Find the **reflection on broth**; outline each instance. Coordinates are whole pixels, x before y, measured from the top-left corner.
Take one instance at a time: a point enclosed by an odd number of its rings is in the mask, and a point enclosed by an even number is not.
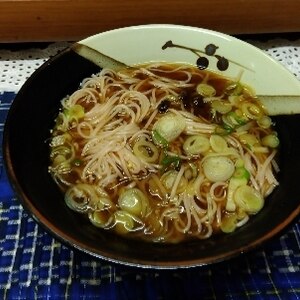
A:
[[[188,239],[205,239],[218,232],[230,233],[246,223],[250,217],[263,209],[265,199],[278,183],[274,175],[278,168],[275,159],[279,142],[271,122],[249,87],[219,75],[187,65],[154,63],[125,69],[117,72],[107,69],[83,81],[79,90],[61,101],[62,106],[51,134],[49,171],[65,194],[66,205],[77,212],[85,214],[95,226],[134,238],[158,242],[178,242]]]

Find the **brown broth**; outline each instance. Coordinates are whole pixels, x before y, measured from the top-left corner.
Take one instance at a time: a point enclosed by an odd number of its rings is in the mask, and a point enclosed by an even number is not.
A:
[[[201,221],[201,227],[193,218],[195,211],[191,210],[189,217],[185,210],[184,201],[188,201],[190,206],[193,200],[198,208],[198,219],[205,218],[205,212],[212,208],[207,199],[212,183],[207,180],[203,181],[197,193],[187,200],[181,200],[188,194],[188,184],[185,188],[184,192],[175,194],[177,198],[182,197],[178,206],[175,199],[170,199],[171,190],[163,187],[162,176],[168,172],[179,172],[182,165],[187,169],[192,165],[194,169],[189,172],[196,172],[197,176],[192,175],[192,179],[185,179],[185,172],[182,176],[187,182],[196,180],[203,172],[201,163],[202,155],[191,156],[180,160],[178,165],[171,163],[165,166],[162,165],[163,158],[167,156],[166,149],[158,147],[159,159],[155,162],[162,167],[154,174],[150,171],[137,173],[130,178],[118,163],[116,167],[123,176],[113,181],[103,188],[114,205],[102,210],[99,214],[107,221],[115,211],[119,210],[118,200],[121,194],[126,190],[128,185],[139,189],[147,198],[148,203],[147,214],[142,217],[143,227],[137,232],[133,231],[125,234],[128,238],[144,239],[148,241],[171,242],[177,242],[189,239],[207,238],[211,227],[214,235],[220,232],[220,221],[215,216],[213,220]],[[199,122],[206,124],[213,123],[218,126],[223,126],[221,113],[212,113],[211,104],[198,94],[196,89],[199,82],[204,82],[214,87],[216,91],[216,97],[220,97],[228,92],[227,88],[233,81],[210,72],[187,66],[184,70],[192,74],[190,86],[181,88],[177,87],[173,89],[177,96],[166,96],[166,91],[156,87],[154,94],[158,103],[163,103],[164,107],[160,109],[149,128],[151,133],[154,123],[165,115],[170,109],[186,111],[199,118]],[[83,182],[97,186],[100,179],[93,173],[83,181],[81,172],[86,165],[89,158],[81,155],[87,141],[78,133],[76,125],[70,127],[67,131],[71,137],[71,141],[66,141],[64,146],[73,148],[74,157],[70,164],[71,171],[59,175],[55,178],[64,193],[73,185]],[[156,76],[166,78],[169,80],[184,81],[187,77],[186,73],[181,70],[174,72],[170,72],[179,65],[163,65],[150,71]],[[122,71],[123,75],[128,73],[132,77],[143,81],[136,90],[143,93],[153,88],[152,81],[145,73],[134,71],[137,69],[127,69]],[[169,143],[168,150],[174,156],[186,156],[183,147],[184,142],[188,137],[187,133],[182,133],[176,140]],[[220,212],[221,219],[226,213],[226,187],[220,185],[215,192],[218,197],[224,196],[224,200],[217,200],[215,205]],[[121,86],[117,84],[109,87],[106,93],[108,98],[124,88],[130,89],[131,84],[123,82]],[[94,105],[87,97],[83,97],[78,100],[77,104],[81,105],[86,113],[92,110]],[[272,129],[262,129],[255,126],[249,130],[249,133],[254,134],[262,138],[270,133]],[[65,133],[58,127],[63,121],[58,118],[57,124],[53,131],[53,136]],[[244,98],[248,102],[256,104],[256,99],[246,92]],[[117,118],[122,119],[125,123],[130,121],[130,117],[119,114]],[[138,125],[143,129],[151,113]],[[262,163],[267,157],[263,153],[256,156]],[[96,91],[92,92],[101,103],[98,86]],[[131,147],[139,138],[127,143]],[[82,130],[87,134],[91,130],[87,128]],[[189,228],[186,224],[192,219]],[[150,135],[149,142],[154,143]],[[164,217],[164,214],[169,214],[169,217]],[[158,183],[154,176],[158,176]],[[246,152],[247,145],[243,146]],[[252,158],[251,163],[256,163]],[[121,80],[116,76],[115,80]],[[52,170],[54,178],[56,176]],[[187,226],[187,230],[182,229]]]

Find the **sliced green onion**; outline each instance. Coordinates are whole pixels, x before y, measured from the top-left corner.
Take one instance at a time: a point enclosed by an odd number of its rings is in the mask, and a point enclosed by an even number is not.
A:
[[[91,223],[95,226],[101,228],[105,228],[107,225],[109,218],[108,219],[109,214],[108,213],[104,211],[100,211],[96,210],[97,211],[89,211],[88,216]]]
[[[242,116],[239,116],[236,112],[232,111],[228,113],[228,115],[229,119],[233,122],[231,123],[236,123],[236,125],[245,125],[247,123],[247,119],[246,121]]]
[[[163,185],[167,190],[169,192],[171,191],[178,176],[179,171],[171,170],[162,175],[161,180],[161,182]],[[186,178],[183,175],[180,179],[180,180],[177,187],[176,192],[179,193],[183,192],[187,187],[188,182]]]
[[[263,111],[261,107],[259,107],[259,105],[249,102],[244,102],[246,103],[242,103],[241,108],[242,112],[247,118],[256,120],[261,118],[263,114]]]
[[[206,158],[203,163],[203,171],[205,175],[208,179],[209,180],[213,182],[224,181],[228,180],[231,177],[234,172],[235,168],[233,163],[232,160],[227,157],[223,156],[209,156],[211,157]]]
[[[213,100],[215,101],[212,101],[211,105],[212,109],[213,109],[217,112],[222,113],[220,114],[225,114],[231,111],[232,107],[232,105],[230,103],[222,101],[217,100]]]
[[[84,109],[81,105],[77,104],[75,104],[75,105],[69,108],[70,109],[65,109],[63,113],[71,120],[73,119],[78,120],[84,117],[85,114]]]
[[[112,203],[108,195],[103,191],[99,191],[101,190],[93,185],[84,183],[79,183],[72,186],[66,191],[65,196],[65,201],[68,207],[78,212],[85,212],[90,209],[95,210],[101,210],[105,207],[110,207]]]
[[[167,140],[162,136],[161,136],[157,130],[153,130],[152,133],[152,138],[154,143],[159,146],[163,148],[167,148],[168,146],[169,145]]]
[[[243,178],[247,180],[247,182],[250,178],[250,174],[248,170],[244,167],[243,166],[241,167],[236,168],[235,173],[234,171],[233,177],[241,179],[243,179]]]
[[[236,210],[236,204],[234,200],[234,194],[238,187],[247,185],[248,181],[247,177],[245,176],[236,177],[232,176],[232,178],[230,178],[228,186],[227,195],[226,207],[225,207],[228,212],[232,212]]]
[[[200,135],[192,135],[194,136],[189,136],[185,141],[183,145],[183,148],[185,152],[189,155],[195,155],[203,153],[209,150],[210,148],[209,140],[206,136]]]
[[[226,90],[227,94],[234,95],[234,96],[239,95],[241,95],[243,91],[244,87],[243,86],[240,82],[236,82],[232,83],[228,86],[227,86]]]
[[[211,97],[215,96],[216,92],[215,88],[212,86],[208,84],[205,83],[201,83],[197,85],[196,89],[197,93],[204,97]]]
[[[240,141],[245,145],[248,145],[251,150],[253,146],[258,144],[259,142],[256,136],[252,134],[248,133],[244,133],[239,136]]]
[[[176,139],[184,130],[186,125],[185,123],[185,119],[180,115],[176,115],[172,113],[168,113],[157,120],[153,127],[153,131],[155,131],[168,142],[170,142]]]
[[[221,230],[225,233],[230,233],[234,231],[235,231],[237,224],[238,219],[236,214],[234,213],[232,213],[228,214],[228,213],[223,216],[222,221],[220,227]]]
[[[189,167],[185,170],[184,175],[186,179],[190,180],[191,178],[195,178],[197,176],[198,172],[197,166],[194,163],[190,162],[188,164]]]
[[[154,144],[145,140],[146,139],[141,139],[136,142],[133,147],[133,152],[136,156],[149,163],[153,163],[157,161],[159,156],[158,150]]]
[[[222,136],[225,136],[231,134],[234,130],[235,129],[225,124],[222,126],[217,126],[215,129],[215,134]]]
[[[210,138],[210,145],[213,151],[220,153],[226,151],[228,147],[227,142],[223,137],[219,135],[213,134]]]
[[[120,234],[125,234],[131,231],[133,231],[135,223],[134,221],[134,217],[129,213],[125,211],[121,210],[119,210],[114,213],[115,225],[115,231]]]
[[[177,156],[171,156],[167,154],[165,154],[161,161],[162,169],[161,171],[163,172],[168,168],[173,167],[171,168],[178,169],[179,167],[181,162],[181,158]]]
[[[273,134],[270,134],[262,138],[262,144],[265,146],[272,148],[277,148],[279,145],[279,140],[276,134],[272,133]]]
[[[240,168],[244,167],[244,162],[242,158],[238,158],[235,162],[235,166],[237,168],[235,169]]]
[[[66,191],[65,196],[65,203],[66,203],[68,207],[77,212],[82,212],[80,213],[86,212],[91,205],[97,202],[98,197],[95,191],[93,186],[86,184],[81,183],[76,185],[72,186]]]
[[[228,100],[231,104],[235,106],[239,106],[239,104],[241,100],[241,96],[237,95],[230,95],[229,97],[228,95]]]
[[[126,190],[119,196],[118,203],[121,209],[130,213],[131,214],[138,216],[144,216],[146,213],[148,205],[148,200],[146,196],[142,191],[137,188],[134,188]]]
[[[58,155],[64,156],[66,160],[67,159],[71,158],[73,153],[72,146],[70,145],[63,145],[61,146],[55,147],[51,149],[50,156],[50,158],[54,158]]]
[[[227,114],[222,116],[222,121],[224,122],[224,126],[227,126],[233,129],[233,130],[240,126],[244,125],[248,122],[245,119],[237,115],[235,112],[232,111],[228,113]]]
[[[55,136],[52,138],[50,143],[49,144],[50,147],[56,147],[64,145],[66,142],[70,142],[72,139],[71,135],[70,134],[66,132],[66,133]]]
[[[258,191],[251,187],[247,185],[243,185],[243,186],[238,187],[236,191],[235,190],[234,199],[235,203],[239,206],[240,209],[245,211],[251,214],[254,214],[261,210],[264,204],[264,200],[260,193]]]
[[[270,117],[268,116],[265,116],[261,117],[261,118],[257,120],[257,125],[258,123],[259,127],[266,129],[271,127],[272,123],[272,121]]]

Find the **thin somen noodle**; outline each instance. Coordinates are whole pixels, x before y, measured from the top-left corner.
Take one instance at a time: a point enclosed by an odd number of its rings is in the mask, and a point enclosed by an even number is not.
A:
[[[130,237],[159,242],[178,242],[187,239],[204,239],[221,232],[229,233],[246,224],[251,216],[262,210],[266,198],[278,184],[274,173],[280,171],[275,161],[279,142],[271,120],[266,114],[250,88],[234,80],[187,65],[158,63],[128,68],[118,71],[103,69],[97,74],[85,79],[78,90],[61,100],[61,109],[51,130],[49,171],[65,195],[66,204],[75,211],[86,215],[93,225]]]

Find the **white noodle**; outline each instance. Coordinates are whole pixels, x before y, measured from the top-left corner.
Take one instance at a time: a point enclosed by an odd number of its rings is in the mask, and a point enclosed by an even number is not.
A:
[[[249,184],[265,197],[271,193],[278,184],[274,174],[279,168],[275,160],[276,150],[267,155],[253,152],[240,141],[240,136],[251,130],[258,136],[260,131],[255,128],[255,120],[237,128],[235,132],[224,137],[229,147],[220,153],[210,149],[207,153],[190,156],[177,145],[162,149],[153,144],[161,157],[151,164],[134,154],[133,145],[144,138],[147,142],[153,142],[152,137],[153,124],[164,115],[159,109],[162,101],[168,100],[171,106],[168,111],[184,119],[185,127],[180,142],[188,135],[204,135],[209,139],[211,135],[216,133],[217,125],[206,120],[201,116],[196,116],[192,108],[189,112],[180,101],[183,89],[190,90],[196,86],[192,78],[195,71],[188,66],[180,65],[170,68],[164,68],[164,64],[156,63],[136,69],[125,69],[118,72],[108,69],[102,69],[100,73],[85,79],[82,83],[80,89],[61,101],[63,110],[58,114],[60,122],[56,129],[61,132],[74,131],[78,141],[72,140],[68,146],[71,156],[60,164],[48,167],[56,181],[67,186],[72,184],[63,176],[70,172],[72,162],[76,157],[75,152],[79,152],[83,165],[78,176],[81,182],[96,185],[98,189],[106,191],[105,197],[118,197],[120,189],[138,188],[142,190],[148,189],[148,183],[142,179],[149,178],[157,206],[147,213],[147,217],[153,213],[157,214],[158,225],[148,224],[134,216],[133,221],[139,225],[132,230],[142,230],[149,235],[153,235],[153,240],[161,241],[171,239],[179,233],[192,235],[202,239],[210,237],[215,226],[221,226],[229,181],[211,182],[205,177],[202,167],[203,161],[209,157],[224,155],[235,162],[240,159],[250,174]],[[171,189],[166,189],[161,180],[163,166],[159,163],[163,155],[180,159],[180,167]],[[84,117],[80,119],[74,118],[71,123],[64,112],[77,104],[84,107]],[[189,168],[188,164],[193,164],[196,169],[196,175],[192,175],[182,192],[182,179],[187,180],[184,176],[185,171]],[[197,73],[199,82],[209,83],[209,74]],[[103,226],[110,229],[114,226],[114,218],[112,214]],[[203,99],[208,102],[226,97],[225,92],[216,96]],[[243,226],[249,219],[248,214],[237,223],[237,227]],[[154,153],[151,148],[145,150]]]

